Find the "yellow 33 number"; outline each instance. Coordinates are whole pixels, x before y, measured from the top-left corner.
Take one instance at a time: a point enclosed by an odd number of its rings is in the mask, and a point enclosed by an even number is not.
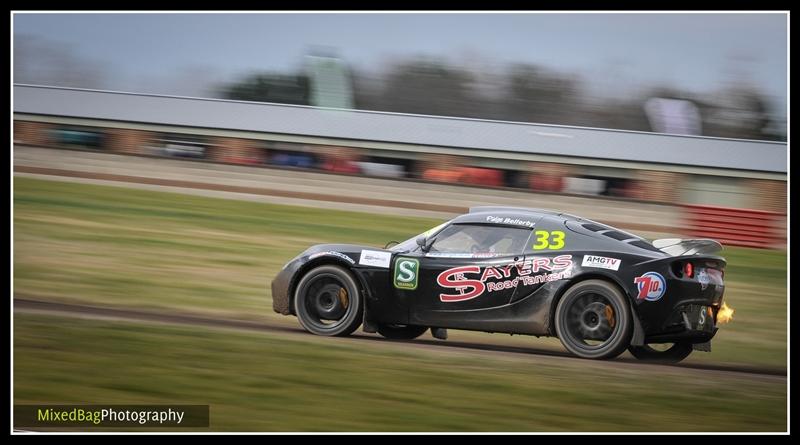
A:
[[[565,246],[564,239],[566,234],[562,231],[535,231],[536,242],[533,246],[533,250],[541,250],[545,249],[556,250],[561,249]]]

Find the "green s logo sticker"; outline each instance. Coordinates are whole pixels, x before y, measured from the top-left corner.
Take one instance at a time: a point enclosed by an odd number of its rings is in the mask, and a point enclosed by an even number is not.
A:
[[[419,260],[407,258],[398,258],[395,264],[393,277],[394,287],[399,289],[408,290],[413,290],[417,288],[419,269]]]

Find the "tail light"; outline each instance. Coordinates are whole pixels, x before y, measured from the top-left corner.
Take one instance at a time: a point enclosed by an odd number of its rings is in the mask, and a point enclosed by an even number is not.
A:
[[[671,269],[674,275],[679,278],[688,278],[690,279],[695,278],[696,272],[695,267],[695,263],[685,260],[681,261],[676,261],[671,264]],[[710,270],[712,269],[706,268],[704,270]],[[700,267],[702,268],[702,264]]]

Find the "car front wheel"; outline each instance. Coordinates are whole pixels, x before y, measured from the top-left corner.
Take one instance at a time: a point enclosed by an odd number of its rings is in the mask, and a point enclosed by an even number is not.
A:
[[[351,334],[361,325],[363,314],[363,300],[357,282],[351,273],[342,267],[333,265],[324,265],[315,268],[306,273],[300,280],[296,287],[294,298],[294,309],[300,323],[308,331],[317,335],[330,336],[345,336]]]
[[[593,359],[608,359],[616,357],[628,348],[632,334],[632,314],[627,299],[619,289],[611,283],[601,280],[586,280],[576,284],[567,290],[559,301],[555,313],[555,326],[557,335],[566,349],[578,357]]]

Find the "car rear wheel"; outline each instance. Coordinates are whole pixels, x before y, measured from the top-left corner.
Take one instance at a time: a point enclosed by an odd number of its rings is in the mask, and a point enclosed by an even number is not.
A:
[[[566,349],[578,357],[592,359],[608,359],[616,357],[628,348],[632,333],[632,315],[627,299],[617,287],[603,280],[587,280],[578,283],[567,290],[559,301],[555,313],[555,326],[557,335]]]
[[[693,350],[692,344],[687,342],[677,342],[679,343],[653,344],[648,344],[641,346],[629,346],[629,352],[636,358],[643,361],[658,363],[678,363],[690,355]]]
[[[389,339],[406,340],[414,339],[425,333],[428,329],[428,327],[424,326],[389,324],[378,324],[377,328],[377,332],[384,337]]]
[[[361,325],[363,314],[363,301],[355,278],[344,268],[333,265],[322,265],[311,270],[303,276],[296,287],[294,298],[294,309],[300,323],[308,331],[317,335],[330,336],[345,336],[351,334]]]

